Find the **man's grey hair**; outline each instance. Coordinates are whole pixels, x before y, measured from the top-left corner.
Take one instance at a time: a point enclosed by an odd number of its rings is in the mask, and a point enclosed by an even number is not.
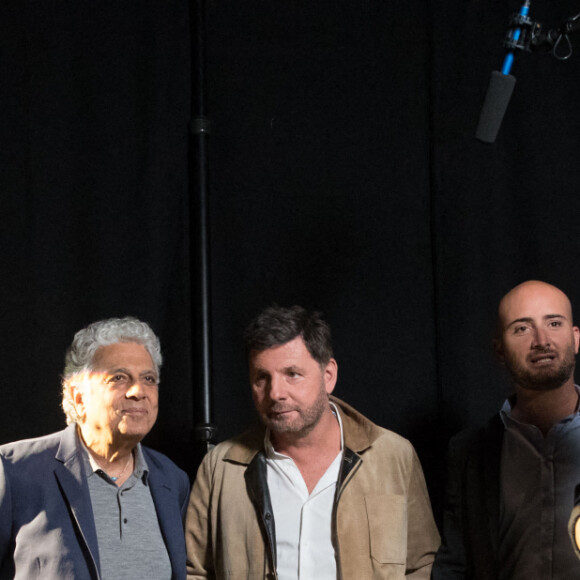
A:
[[[62,381],[62,408],[66,416],[67,425],[78,423],[80,419],[73,401],[70,387],[75,377],[86,372],[94,370],[93,365],[95,354],[99,348],[118,343],[135,343],[143,345],[151,357],[158,375],[162,364],[162,358],[159,339],[148,324],[133,317],[126,317],[122,318],[111,318],[95,322],[77,332],[65,356],[65,366]]]

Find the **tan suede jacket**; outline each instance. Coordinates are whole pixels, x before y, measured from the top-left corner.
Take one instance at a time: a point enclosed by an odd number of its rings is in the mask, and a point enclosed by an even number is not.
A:
[[[341,580],[366,580],[429,579],[432,564],[440,539],[433,517],[421,466],[412,445],[406,440],[392,432],[377,426],[338,398],[331,397],[339,409],[343,425],[345,448],[341,471],[338,482],[333,517],[333,540],[337,556],[338,575]],[[244,580],[275,579],[276,544],[274,523],[267,486],[262,428],[221,443],[206,456],[199,469],[191,494],[186,521],[187,573],[188,579]]]

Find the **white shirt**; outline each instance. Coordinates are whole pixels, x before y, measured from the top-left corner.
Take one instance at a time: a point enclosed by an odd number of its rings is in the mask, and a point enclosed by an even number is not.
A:
[[[266,431],[265,442],[268,486],[272,503],[275,523],[278,576],[280,580],[337,580],[337,574],[335,553],[331,538],[332,514],[336,486],[342,458],[343,440],[342,425],[339,413],[333,403],[330,403],[340,426],[341,450],[310,494],[298,468],[291,458],[274,450],[270,440],[270,431]]]

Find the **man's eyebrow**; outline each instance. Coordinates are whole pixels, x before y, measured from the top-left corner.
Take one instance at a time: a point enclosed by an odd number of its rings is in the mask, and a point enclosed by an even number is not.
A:
[[[290,371],[297,371],[301,370],[301,367],[297,365],[293,364],[291,365],[285,366],[283,370],[287,372]]]
[[[129,374],[129,370],[124,367],[117,367],[113,368],[103,370],[108,374],[122,373]]]
[[[301,366],[294,364],[293,364],[282,367],[282,372],[302,372],[303,370]],[[252,371],[254,376],[259,375],[269,375],[270,373],[269,371],[261,367],[254,367]]]
[[[529,317],[523,317],[514,320],[508,324],[506,328],[508,328],[515,324],[522,323],[533,323],[533,318]],[[566,316],[559,314],[547,314],[542,317],[543,320],[562,319],[566,320]]]
[[[509,323],[506,328],[510,328],[513,325],[520,323],[532,323],[533,319],[530,317],[523,317],[514,320]]]
[[[559,314],[548,314],[548,315],[543,316],[544,320],[557,319],[562,319],[566,320],[567,318],[566,316]]]
[[[113,374],[118,373],[131,374],[130,370],[124,367],[115,367],[117,368],[106,369],[102,371],[96,371],[99,372],[103,372],[107,374]],[[150,374],[158,375],[154,368],[150,368],[152,369],[147,369],[140,372],[138,376],[144,376]]]

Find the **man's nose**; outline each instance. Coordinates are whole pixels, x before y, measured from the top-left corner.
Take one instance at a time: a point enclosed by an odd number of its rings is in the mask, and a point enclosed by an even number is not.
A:
[[[285,389],[284,382],[283,378],[275,376],[271,378],[269,388],[269,396],[271,400],[280,400],[285,398]]]
[[[133,398],[140,399],[145,397],[145,392],[140,380],[133,380],[133,382],[127,391],[126,396],[128,398]]]
[[[542,328],[535,328],[533,336],[532,348],[544,348],[549,346],[549,340],[548,333]]]

